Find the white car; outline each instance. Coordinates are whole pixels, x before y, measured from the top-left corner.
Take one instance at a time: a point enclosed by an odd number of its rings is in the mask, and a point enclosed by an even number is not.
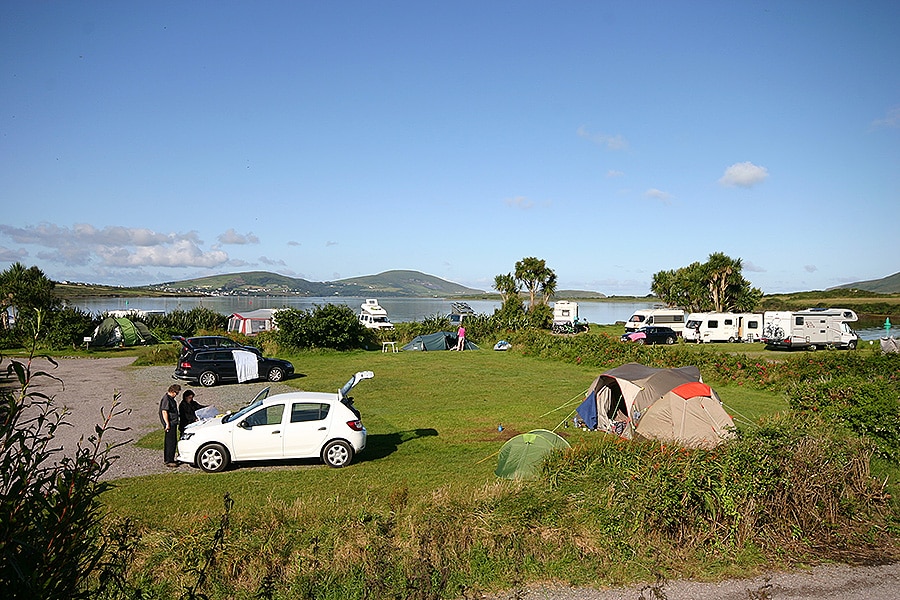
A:
[[[221,472],[232,462],[260,460],[310,458],[320,457],[327,466],[338,468],[348,465],[356,454],[365,449],[367,432],[361,421],[360,414],[347,394],[360,381],[374,376],[371,371],[357,372],[337,393],[303,392],[291,392],[268,397],[268,388],[264,389],[251,403],[236,413],[203,420],[188,425],[178,444],[177,461],[194,464],[206,472]]]

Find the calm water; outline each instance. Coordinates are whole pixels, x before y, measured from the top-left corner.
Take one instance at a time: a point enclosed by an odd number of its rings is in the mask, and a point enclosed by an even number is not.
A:
[[[263,308],[280,308],[289,307],[304,310],[327,303],[347,305],[356,313],[365,299],[361,297],[296,297],[273,296],[269,297],[196,297],[174,298],[88,298],[73,300],[72,305],[97,314],[112,310],[145,310],[156,311],[189,310],[199,305],[226,315]],[[437,314],[449,314],[452,301],[445,299],[423,298],[383,298],[378,301],[387,311],[392,322],[418,321]],[[596,324],[613,324],[619,321],[626,321],[635,310],[653,308],[655,304],[648,302],[624,302],[578,301],[580,318]],[[500,301],[472,300],[467,302],[476,313],[491,314],[500,306]],[[884,328],[861,328],[856,330],[862,341],[877,340],[885,335]],[[900,328],[890,330],[894,337],[900,337]]]
[[[72,301],[73,305],[96,314],[112,310],[137,310],[158,311],[189,310],[199,305],[226,315],[263,308],[281,308],[288,307],[303,310],[329,303],[349,306],[356,314],[365,298],[359,297],[296,297],[273,296],[269,297],[214,297],[156,298],[85,298]],[[437,314],[445,315],[451,312],[451,301],[446,299],[420,298],[380,298],[379,302],[387,311],[391,321],[398,322],[418,321]],[[646,302],[623,303],[619,302],[578,301],[580,319],[597,324],[610,324],[626,320],[638,309],[652,308],[655,304]],[[500,306],[500,301],[478,300],[466,301],[476,313],[491,314]]]

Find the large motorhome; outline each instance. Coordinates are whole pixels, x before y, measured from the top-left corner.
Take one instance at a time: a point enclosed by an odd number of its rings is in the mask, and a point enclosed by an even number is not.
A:
[[[857,321],[858,317],[853,310],[841,308],[811,308],[800,311],[768,311],[764,313],[764,332],[762,341],[768,345],[777,348],[805,348],[813,351],[820,347],[843,348],[854,349],[858,343],[858,335],[849,327],[848,323]]]
[[[387,311],[379,305],[377,299],[367,299],[361,306],[361,311],[359,315],[359,322],[367,328],[374,329],[393,329],[393,325],[388,319]]]
[[[749,342],[758,341],[762,338],[763,324],[763,315],[754,313],[712,313],[692,313],[688,315],[683,332],[683,338],[689,342]]]
[[[681,335],[684,329],[685,319],[685,312],[680,309],[657,308],[659,309],[643,309],[635,311],[634,313],[625,324],[625,332],[629,333],[646,326],[660,326],[669,327],[674,330],[677,334]]]

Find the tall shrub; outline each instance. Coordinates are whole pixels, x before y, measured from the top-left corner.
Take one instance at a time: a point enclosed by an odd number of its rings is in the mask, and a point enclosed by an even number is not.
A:
[[[298,349],[328,348],[338,350],[351,350],[375,345],[374,334],[364,327],[350,308],[344,305],[327,304],[316,306],[308,310],[302,310],[291,308],[280,310],[275,314],[279,327],[275,335],[276,340],[282,347]]]
[[[128,537],[117,532],[115,541],[104,532],[100,496],[111,484],[100,480],[113,461],[111,453],[117,446],[106,444],[103,439],[113,420],[123,412],[116,397],[87,441],[79,443],[74,456],[64,456],[53,440],[58,429],[65,426],[65,412],[53,403],[53,397],[32,389],[35,379],[55,379],[51,374],[34,369],[33,360],[38,335],[33,336],[31,357],[26,362],[10,361],[6,366],[7,373],[14,375],[18,383],[18,391],[0,389],[0,588],[7,599],[27,598],[58,599],[96,598],[105,595],[110,584],[121,581],[125,563],[109,549]]]

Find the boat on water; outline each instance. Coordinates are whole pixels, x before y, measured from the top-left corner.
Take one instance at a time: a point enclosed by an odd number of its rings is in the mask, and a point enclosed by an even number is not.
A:
[[[380,306],[377,299],[367,299],[361,306],[361,311],[359,315],[359,322],[367,328],[374,329],[393,329],[393,325],[388,318],[387,310]]]

